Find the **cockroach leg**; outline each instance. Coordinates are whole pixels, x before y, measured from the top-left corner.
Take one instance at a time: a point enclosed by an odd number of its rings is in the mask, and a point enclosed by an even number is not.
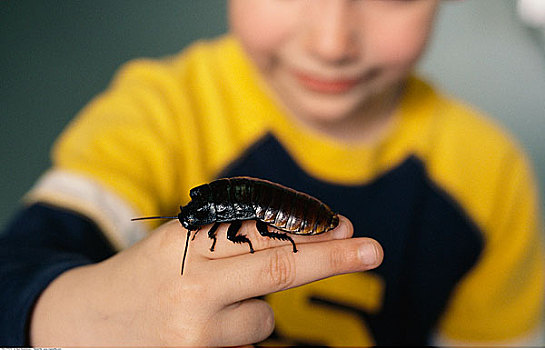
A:
[[[213,252],[216,244],[217,239],[216,235],[216,231],[220,225],[220,224],[221,223],[217,222],[215,223],[214,223],[210,230],[208,232],[208,237],[213,240],[212,246],[210,247],[210,251]]]
[[[238,232],[242,225],[242,221],[238,220],[234,220],[236,221],[232,221],[228,229],[227,234],[227,239],[233,242],[234,243],[246,243],[248,244],[250,249],[250,253],[254,253],[254,250],[250,240],[245,236],[243,235],[237,235]]]
[[[294,254],[298,251],[296,247],[295,243],[292,238],[287,235],[288,234],[277,232],[270,232],[266,223],[262,222],[263,221],[256,220],[256,227],[259,232],[262,236],[280,240],[289,241],[291,242],[293,249]]]
[[[191,240],[192,242],[196,237],[197,233],[199,232],[200,228],[195,231]]]

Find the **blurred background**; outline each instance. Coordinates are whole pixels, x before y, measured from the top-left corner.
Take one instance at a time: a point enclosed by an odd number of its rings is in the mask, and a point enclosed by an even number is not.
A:
[[[80,109],[95,95],[105,89],[117,68],[126,61],[138,57],[158,57],[178,52],[197,38],[211,38],[226,31],[225,0],[182,1],[178,0],[129,0],[59,1],[1,0],[0,5],[0,186],[0,226],[4,226],[19,205],[20,199],[49,165],[49,151],[57,136]],[[533,161],[538,177],[542,201],[545,196],[545,51],[545,26],[539,20],[522,20],[514,0],[443,1],[437,29],[426,55],[418,68],[423,75],[450,94],[466,101],[495,118],[517,137]]]

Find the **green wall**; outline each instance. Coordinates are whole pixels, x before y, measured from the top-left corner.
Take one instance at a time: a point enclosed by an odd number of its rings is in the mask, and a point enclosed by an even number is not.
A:
[[[77,112],[95,95],[106,87],[115,71],[121,64],[135,57],[155,57],[175,53],[197,38],[214,36],[226,31],[225,1],[209,0],[115,0],[71,1],[46,0],[40,1],[16,0],[1,0],[0,5],[0,146],[0,226],[4,226],[17,207],[20,199],[49,165],[49,150],[56,137]]]
[[[197,38],[214,36],[226,31],[225,0],[130,0],[56,1],[2,0],[0,5],[0,143],[2,151],[0,162],[0,226],[4,226],[17,207],[19,200],[49,164],[48,154],[53,141],[73,116],[95,95],[106,87],[117,67],[131,58],[146,56],[153,57],[175,53]],[[542,198],[545,185],[545,145],[542,135],[545,130],[545,52],[535,44],[529,31],[516,20],[512,0],[480,0],[478,1],[446,2],[438,22],[438,29],[428,53],[420,66],[420,71],[451,93],[469,101],[494,116],[519,138],[534,161],[540,180]]]

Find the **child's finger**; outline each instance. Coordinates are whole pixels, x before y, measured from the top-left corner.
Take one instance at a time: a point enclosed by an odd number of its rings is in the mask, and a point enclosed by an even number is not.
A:
[[[205,262],[210,265],[206,268],[210,271],[209,279],[217,280],[221,279],[225,281],[218,296],[218,300],[226,305],[239,301],[294,287],[338,274],[369,270],[376,267],[382,262],[383,254],[381,246],[374,240],[367,238],[350,239],[301,244],[299,252],[295,254],[287,247],[279,247],[233,257]]]
[[[250,299],[229,305],[221,310],[214,319],[213,337],[218,340],[212,341],[212,344],[216,343],[219,346],[236,346],[240,344],[254,344],[268,337],[274,331],[274,314],[271,308],[265,301],[256,299]]]

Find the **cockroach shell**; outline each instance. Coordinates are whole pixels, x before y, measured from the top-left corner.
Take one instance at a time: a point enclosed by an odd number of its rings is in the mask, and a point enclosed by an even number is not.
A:
[[[279,211],[278,212],[275,221],[275,225],[276,227],[281,229],[285,229],[289,218],[290,217],[288,213],[285,212],[287,211],[281,210]]]

